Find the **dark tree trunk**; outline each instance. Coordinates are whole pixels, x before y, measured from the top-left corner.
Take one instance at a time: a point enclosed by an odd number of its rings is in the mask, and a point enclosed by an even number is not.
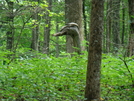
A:
[[[32,30],[32,39],[31,48],[34,50],[38,51],[38,46],[39,42],[38,44],[39,32],[39,28],[38,24],[34,23],[33,27],[34,26],[35,26]],[[33,18],[36,19],[37,19],[37,16],[39,16],[35,14]]]
[[[59,37],[56,37],[57,42],[56,43],[56,57],[58,57],[60,52],[59,48],[59,44],[58,40],[59,42]],[[56,23],[56,32],[60,31],[59,30],[59,25],[57,21]],[[57,18],[57,20],[58,20],[58,19]]]
[[[8,5],[8,10],[9,12],[7,14],[7,21],[9,25],[8,32],[7,30],[6,36],[7,34],[7,39],[6,48],[11,51],[13,50],[14,40],[14,28],[13,24],[14,20],[13,22],[14,18],[13,9],[13,5],[14,3],[7,0],[6,1]]]
[[[83,40],[83,36],[82,23],[82,0],[65,0],[65,22],[68,23],[73,22],[78,24],[79,28],[80,37],[81,39],[79,40]],[[74,47],[73,40],[71,36],[67,35],[66,40],[66,45],[67,51],[68,53],[72,53],[76,51],[75,50],[73,47]],[[84,50],[84,47],[81,48]]]
[[[85,38],[87,42],[89,37],[88,35],[87,28],[87,22],[88,24],[87,20],[86,11],[85,6],[86,8],[85,4],[86,6],[86,0],[83,0],[83,17],[84,23],[83,21],[84,25],[84,28]],[[86,49],[88,52],[88,43],[86,43]]]
[[[112,0],[107,0],[107,10],[106,23],[106,52],[109,53],[111,48],[111,30],[112,32],[111,28],[112,24],[111,22],[112,18],[111,20],[112,8]]]
[[[39,39],[39,25],[38,18],[39,20],[38,11],[38,6],[36,6],[33,10],[33,16],[32,17],[34,21],[32,32],[32,38],[31,49],[36,50],[34,51],[38,51]],[[33,0],[36,1],[39,3],[39,0]]]
[[[133,56],[134,54],[134,0],[128,0],[129,4],[129,9],[130,23],[130,29],[129,42],[129,48],[128,46],[129,49],[129,53],[128,51],[129,55],[129,56]]]
[[[49,13],[50,12],[46,11],[45,18],[45,23],[46,25],[44,29],[44,42],[43,53],[48,54],[49,54],[49,48],[50,36],[50,32],[51,22],[50,24],[51,20],[51,16],[50,18]],[[48,10],[52,11],[52,0],[48,0],[48,6],[49,4],[48,9]]]
[[[122,33],[121,42],[122,46],[124,43],[125,31],[125,8],[123,8],[122,11],[122,22],[123,20],[122,25]]]
[[[90,22],[91,20],[90,25],[90,40],[88,55],[88,59],[87,72],[86,81],[85,96],[86,100],[84,101],[100,101],[100,76],[101,62],[102,46],[102,40],[103,26],[103,22],[104,0],[92,0],[91,17]]]
[[[120,17],[119,13],[120,9],[120,0],[112,0],[112,4],[113,12],[112,17],[113,15],[112,22],[112,28],[113,42],[113,52],[116,52],[114,53],[118,52],[120,41],[119,36],[120,38]]]

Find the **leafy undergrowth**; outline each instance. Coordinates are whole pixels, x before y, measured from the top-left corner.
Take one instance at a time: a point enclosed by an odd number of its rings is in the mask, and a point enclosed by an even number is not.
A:
[[[101,78],[102,78],[101,81],[102,95],[104,100],[105,99],[107,101],[133,101],[134,99],[134,90],[133,86],[134,82],[133,83],[134,79],[134,59],[133,57],[129,58],[125,57],[126,58],[120,57],[116,57],[109,55],[105,55],[104,53],[102,61]]]
[[[40,55],[35,58],[34,57],[30,58],[19,58],[12,62],[8,65],[7,64],[3,64],[3,59],[1,56],[0,73],[0,99],[4,101],[6,100],[11,101],[83,101],[84,99],[84,92],[86,80],[85,81],[86,75],[87,55],[72,57],[58,57],[58,58],[50,56],[49,57],[45,55]],[[134,96],[133,90],[132,87],[132,79],[130,76],[130,74],[124,64],[122,60],[116,57],[114,57],[110,55],[103,55],[102,65],[101,80],[102,99],[106,101],[131,101]],[[131,72],[132,73],[134,73],[134,60],[131,58],[127,58],[126,61]]]

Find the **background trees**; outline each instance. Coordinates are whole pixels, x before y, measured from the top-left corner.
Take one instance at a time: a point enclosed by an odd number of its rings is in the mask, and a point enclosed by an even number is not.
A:
[[[119,10],[120,6],[120,0],[112,0],[111,3],[112,3],[112,7],[111,8],[113,9],[111,13],[113,14],[111,14],[112,24],[112,31],[113,43],[112,47],[113,45],[113,52],[117,52],[120,45],[120,17],[119,12],[120,14],[120,8]]]
[[[32,1],[28,0],[20,1],[10,1],[4,0],[2,1],[1,2],[1,32],[3,33],[2,37],[7,39],[6,40],[2,40],[1,44],[2,43],[6,42],[6,47],[4,43],[2,46],[7,48],[4,49],[10,49],[14,47],[14,49],[25,48],[30,48],[34,50],[48,54],[48,53],[52,54],[56,54],[55,51],[58,44],[59,50],[64,51],[66,51],[65,50],[64,46],[66,42],[68,52],[73,52],[71,37],[70,39],[68,35],[66,40],[64,37],[59,38],[59,41],[57,45],[56,38],[50,36],[50,34],[51,34],[55,33],[57,28],[61,28],[66,23],[70,22],[74,22],[78,23],[80,29],[82,44],[83,47],[85,47],[83,43],[87,43],[88,39],[90,35],[88,30],[89,28],[89,19],[88,19],[91,15],[86,12],[90,12],[90,8],[91,2],[87,0],[82,1],[82,0],[75,1],[73,2],[68,0],[62,1],[54,0],[50,1]],[[124,46],[127,46],[128,42],[132,44],[132,38],[128,39],[129,35],[129,26],[128,21],[129,19],[128,13],[131,15],[132,15],[130,10],[130,13],[128,11],[128,2],[129,4],[129,9],[133,7],[132,3],[130,4],[132,1],[127,2],[127,0],[126,1],[116,0],[115,1],[111,0],[105,0],[105,10],[104,12],[106,16],[104,16],[105,25],[105,29],[103,35],[103,52],[112,53],[114,53],[118,51],[122,51],[122,46],[126,49],[128,48]],[[129,48],[129,52],[131,55],[130,51],[131,49]],[[129,47],[132,46],[133,45],[129,45]],[[133,17],[129,18],[132,19],[133,19]],[[131,38],[131,33],[130,36]]]
[[[56,100],[60,101],[67,100],[84,100],[84,93],[83,95],[86,80],[84,79],[87,71],[87,79],[91,79],[87,81],[86,94],[87,99],[89,96],[94,99],[99,99],[101,93],[95,93],[100,90],[99,85],[101,50],[102,50],[102,71],[101,83],[102,99],[107,100],[112,100],[116,101],[122,99],[126,101],[133,99],[133,64],[134,66],[133,57],[133,15],[133,0],[104,0],[104,18],[100,17],[103,12],[97,12],[102,9],[100,3],[99,4],[100,9],[96,11],[98,2],[103,2],[102,0],[80,0],[1,0],[0,3],[0,55],[0,95],[0,99],[13,100],[25,100],[23,99],[30,100]],[[52,34],[59,32],[62,26],[69,22],[76,22],[79,26],[79,31],[81,35],[81,40],[82,50],[84,50],[82,55],[76,55],[70,58],[70,53],[77,49],[72,43],[72,39],[68,36],[67,38],[63,37],[53,37]],[[90,70],[86,71],[87,59],[87,54],[89,48],[89,60],[88,67]],[[88,92],[88,89],[92,89],[93,92],[93,86],[95,86],[94,95],[98,97],[92,97],[91,92]],[[101,20],[104,19],[104,29],[103,34],[101,28],[103,26]],[[90,14],[91,6],[95,7]],[[87,47],[85,51],[83,47]],[[102,49],[101,46],[101,40],[102,42]],[[103,40],[100,39],[103,37]],[[67,46],[67,49],[64,47]],[[90,82],[90,85],[87,83]]]

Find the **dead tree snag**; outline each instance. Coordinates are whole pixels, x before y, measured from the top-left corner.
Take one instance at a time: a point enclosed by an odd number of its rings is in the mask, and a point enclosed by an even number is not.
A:
[[[63,26],[60,31],[61,32],[59,32],[55,34],[53,34],[53,36],[57,36],[70,35],[71,36],[73,40],[73,44],[75,48],[75,53],[76,51],[79,55],[81,52],[81,44],[80,39],[79,28],[77,23],[72,22],[67,24],[65,25],[67,26]]]

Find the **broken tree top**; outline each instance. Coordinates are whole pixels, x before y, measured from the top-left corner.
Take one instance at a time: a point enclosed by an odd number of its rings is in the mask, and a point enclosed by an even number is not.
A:
[[[75,50],[79,55],[81,52],[81,43],[80,45],[81,41],[80,43],[81,40],[80,39],[79,28],[77,23],[72,22],[67,24],[65,25],[67,26],[63,26],[60,31],[61,32],[59,32],[55,34],[53,34],[53,36],[57,36],[70,35],[72,37],[73,41],[73,44],[75,48],[76,46]],[[76,48],[77,48],[77,49],[76,50]]]
[[[54,36],[58,36],[67,35],[71,35],[72,37],[75,36],[79,35],[79,28],[77,23],[72,22],[67,24],[65,25],[67,26],[63,26],[60,31],[61,32],[59,32],[55,34],[52,35]]]

